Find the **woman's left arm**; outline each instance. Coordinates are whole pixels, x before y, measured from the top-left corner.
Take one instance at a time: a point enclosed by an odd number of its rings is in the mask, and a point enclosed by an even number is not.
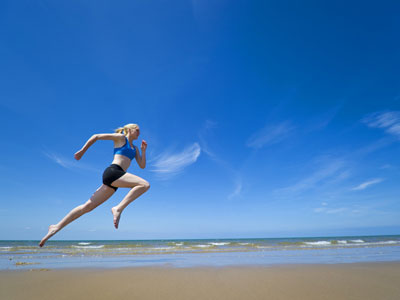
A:
[[[136,149],[136,155],[135,157],[138,164],[140,168],[144,169],[146,165],[146,156],[147,142],[143,140],[142,139],[141,148],[141,155],[139,152],[137,146]]]

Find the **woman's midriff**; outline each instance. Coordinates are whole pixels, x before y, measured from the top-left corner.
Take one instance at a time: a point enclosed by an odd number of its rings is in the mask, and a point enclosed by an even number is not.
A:
[[[129,167],[131,163],[131,160],[127,157],[123,155],[117,154],[115,154],[114,157],[112,164],[117,164],[126,172]]]

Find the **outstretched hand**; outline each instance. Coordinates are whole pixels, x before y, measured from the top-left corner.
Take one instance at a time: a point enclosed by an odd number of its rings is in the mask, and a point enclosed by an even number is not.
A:
[[[141,150],[144,151],[147,149],[147,142],[144,140],[142,140],[141,146]]]
[[[78,151],[74,154],[74,157],[76,160],[80,160],[84,153],[84,151],[80,150]]]

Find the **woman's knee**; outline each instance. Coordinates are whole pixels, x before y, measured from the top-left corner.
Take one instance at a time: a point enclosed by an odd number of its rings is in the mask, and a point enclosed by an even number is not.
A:
[[[148,181],[144,180],[141,184],[141,185],[146,192],[150,187],[150,183]]]
[[[89,200],[84,204],[82,206],[82,211],[85,213],[89,212],[95,208],[96,207],[95,203],[90,200]]]

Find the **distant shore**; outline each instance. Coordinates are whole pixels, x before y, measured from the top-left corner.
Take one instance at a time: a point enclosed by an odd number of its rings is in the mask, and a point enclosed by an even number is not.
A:
[[[59,269],[55,270],[41,269],[10,271],[0,271],[0,299],[10,299],[17,300],[22,299],[41,300],[52,299],[144,299],[231,299],[302,299],[306,300],[315,299],[374,299],[397,300],[400,294],[400,262],[381,262],[377,263],[360,263],[321,265],[281,265],[271,266],[211,267],[182,268],[160,267],[149,267],[102,269]]]

